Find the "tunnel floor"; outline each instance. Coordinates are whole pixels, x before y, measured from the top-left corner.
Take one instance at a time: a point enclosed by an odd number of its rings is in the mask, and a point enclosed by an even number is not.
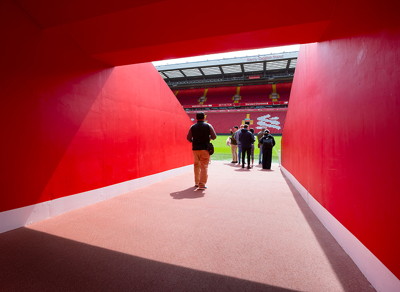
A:
[[[0,234],[0,285],[4,291],[204,291],[375,291],[353,262],[310,210],[302,198],[282,174],[278,164],[274,164],[271,171],[262,170],[258,165],[249,170],[221,161],[212,161],[209,167],[208,190],[195,192],[192,169],[185,173],[97,204],[86,207],[22,228]]]

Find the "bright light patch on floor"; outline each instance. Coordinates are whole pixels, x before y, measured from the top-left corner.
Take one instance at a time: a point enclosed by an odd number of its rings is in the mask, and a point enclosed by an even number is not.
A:
[[[240,51],[225,53],[207,55],[197,56],[185,58],[173,59],[160,61],[156,61],[152,62],[154,66],[168,65],[173,64],[179,64],[183,63],[210,60],[215,60],[227,58],[231,58],[249,56],[253,56],[269,54],[277,53],[290,52],[298,51],[300,46],[301,45],[292,45],[288,46],[285,46],[268,48],[251,50]]]

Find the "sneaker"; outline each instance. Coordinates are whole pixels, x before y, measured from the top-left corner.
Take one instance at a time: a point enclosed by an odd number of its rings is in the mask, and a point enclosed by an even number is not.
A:
[[[194,187],[197,188],[198,186],[196,183]]]
[[[208,188],[205,186],[201,186],[197,188],[199,189],[197,190],[204,190]]]
[[[247,165],[247,169],[250,169],[252,167],[248,166]]]

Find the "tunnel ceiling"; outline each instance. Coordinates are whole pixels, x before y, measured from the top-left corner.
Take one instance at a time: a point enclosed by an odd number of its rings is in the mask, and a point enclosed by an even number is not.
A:
[[[373,32],[380,29],[398,27],[400,23],[400,19],[397,15],[399,4],[394,0],[373,1],[367,5],[365,1],[323,0],[301,1],[297,0],[275,1],[262,0],[248,1],[216,1],[207,0],[190,2],[181,0],[112,0],[14,0],[16,4],[38,27],[51,33],[65,34],[90,56],[111,65],[122,65],[221,52],[323,41]]]

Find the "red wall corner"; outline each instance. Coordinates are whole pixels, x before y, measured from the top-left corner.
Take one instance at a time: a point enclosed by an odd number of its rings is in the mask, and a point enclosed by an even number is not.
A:
[[[338,220],[351,232],[400,279],[400,261],[398,224],[400,220],[400,169],[398,163],[400,159],[400,115],[400,57],[398,48],[400,47],[400,30],[395,30],[357,37],[302,46],[299,55],[282,141],[282,165]]]
[[[148,63],[110,68],[88,56],[65,35],[56,30],[41,30],[20,10],[8,2],[7,12],[2,19],[9,24],[2,35],[7,46],[0,47],[1,56],[6,56],[1,73],[2,102],[0,118],[3,143],[0,143],[2,196],[0,200],[0,212],[22,207],[134,179],[187,165],[192,163],[191,145],[186,140],[186,134],[191,122],[174,95],[152,64]]]

